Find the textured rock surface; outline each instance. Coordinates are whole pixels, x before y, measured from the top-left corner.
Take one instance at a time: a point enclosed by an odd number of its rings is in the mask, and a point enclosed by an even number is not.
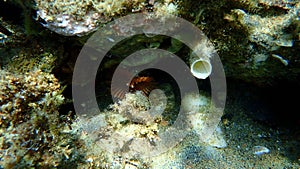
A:
[[[44,26],[57,33],[67,36],[77,35],[79,36],[87,34],[95,30],[102,24],[104,24],[112,20],[113,18],[132,13],[133,12],[138,12],[153,11],[159,15],[163,16],[166,13],[172,14],[176,13],[176,6],[172,2],[172,0],[161,1],[157,2],[152,1],[146,2],[142,0],[118,0],[120,1],[111,0],[97,1],[99,0],[76,1],[59,0],[53,1],[46,1],[36,0],[37,12],[38,17],[45,21]]]

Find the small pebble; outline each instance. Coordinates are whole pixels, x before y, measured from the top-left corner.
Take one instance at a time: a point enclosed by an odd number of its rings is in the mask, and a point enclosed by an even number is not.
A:
[[[271,151],[267,148],[263,146],[254,146],[253,149],[254,153],[252,154],[259,155],[265,154],[270,152]]]

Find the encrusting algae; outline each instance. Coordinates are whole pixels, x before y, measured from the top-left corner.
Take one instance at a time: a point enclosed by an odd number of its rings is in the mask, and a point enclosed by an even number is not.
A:
[[[50,73],[52,69],[52,65],[56,58],[50,54],[45,54],[36,58],[27,58],[21,54],[5,67],[0,70],[0,148],[0,165],[5,168],[29,168],[33,167],[42,168],[49,168],[62,166],[73,166],[72,162],[77,159],[76,146],[76,137],[70,133],[63,133],[62,130],[66,128],[66,123],[63,123],[64,119],[59,113],[59,108],[64,102],[64,97],[62,94],[63,88],[53,74]]]
[[[146,12],[152,11],[159,16],[164,16],[167,14],[176,13],[176,6],[172,0],[155,1],[133,0],[121,0],[117,1],[113,0],[95,1],[96,0],[78,1],[68,1],[64,0],[52,1],[46,1],[36,0],[36,5],[37,13],[38,17],[45,21],[44,26],[57,33],[67,36],[71,36],[76,35],[80,36],[85,35],[91,32],[96,30],[101,24],[107,23],[116,17],[136,12]]]

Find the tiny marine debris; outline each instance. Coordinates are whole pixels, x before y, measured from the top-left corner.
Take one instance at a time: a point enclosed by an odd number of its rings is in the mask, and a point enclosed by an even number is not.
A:
[[[7,41],[8,36],[12,35],[14,33],[11,31],[7,28],[6,27],[2,22],[1,17],[0,19],[0,43],[5,43],[6,39]]]
[[[263,146],[254,146],[253,149],[254,152],[252,153],[259,156],[265,154],[270,153],[270,150],[267,148]]]
[[[0,23],[0,33],[4,34],[8,36],[12,34],[13,33],[6,28]]]
[[[280,56],[276,54],[272,54],[272,58],[273,57],[277,59],[283,64],[286,66],[288,66],[288,60],[287,60]]]

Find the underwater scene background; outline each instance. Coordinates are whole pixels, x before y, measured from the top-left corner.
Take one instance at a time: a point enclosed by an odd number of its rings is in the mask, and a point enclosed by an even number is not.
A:
[[[54,1],[26,0],[0,0],[0,168],[138,168],[169,169],[236,168],[264,168],[279,169],[300,168],[300,116],[299,109],[300,83],[300,3],[296,0],[222,0],[217,2],[210,0],[95,0],[75,1],[59,0]]]

